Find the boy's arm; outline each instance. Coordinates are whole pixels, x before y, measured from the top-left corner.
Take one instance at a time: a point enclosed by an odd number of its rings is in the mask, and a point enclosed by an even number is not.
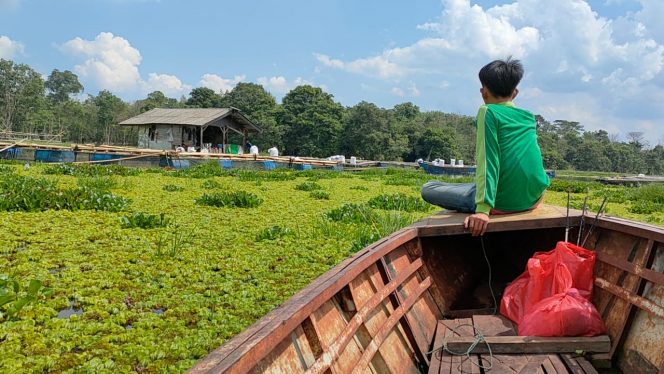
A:
[[[481,213],[489,215],[490,211],[495,205],[500,168],[499,159],[499,151],[496,126],[494,117],[485,104],[479,110],[477,117],[476,165],[477,163],[476,178],[476,194],[475,198],[476,206],[476,213]]]

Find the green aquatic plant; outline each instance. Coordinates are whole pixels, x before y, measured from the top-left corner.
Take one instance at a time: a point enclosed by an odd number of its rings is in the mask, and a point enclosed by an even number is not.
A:
[[[295,187],[296,190],[304,191],[308,191],[321,190],[322,186],[315,182],[309,181],[298,184]]]
[[[218,182],[212,179],[206,179],[201,186],[202,188],[207,189],[218,189],[222,187],[222,185]]]
[[[52,289],[44,287],[42,281],[34,279],[28,281],[27,286],[22,286],[21,282],[14,278],[0,273],[0,320],[5,321],[16,320],[19,313],[25,306],[35,302],[41,296],[50,296],[52,293]]]
[[[184,187],[173,184],[167,184],[162,187],[162,190],[169,192],[176,192],[183,191],[184,189]]]
[[[368,202],[369,206],[376,209],[401,211],[410,212],[426,212],[431,210],[432,206],[419,197],[416,197],[400,193],[398,194],[384,194],[371,198]]]
[[[278,238],[286,236],[290,236],[294,234],[290,228],[286,227],[282,227],[278,225],[275,225],[270,227],[263,229],[256,234],[255,240],[258,242],[265,240],[274,240]]]
[[[233,192],[225,192],[208,194],[204,194],[199,198],[195,200],[196,204],[218,207],[254,208],[262,204],[263,200],[256,195],[252,193],[244,191],[237,191]]]
[[[154,214],[149,214],[141,212],[140,212],[120,217],[120,224],[123,229],[132,228],[153,229],[151,228],[167,227],[171,223],[171,219],[164,214],[166,213]]]
[[[315,199],[322,200],[329,200],[330,198],[330,196],[329,192],[319,190],[315,190],[310,192],[309,196]]]

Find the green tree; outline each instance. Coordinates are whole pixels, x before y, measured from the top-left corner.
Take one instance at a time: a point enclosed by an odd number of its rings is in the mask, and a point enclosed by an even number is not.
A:
[[[11,60],[0,59],[0,130],[11,131],[15,129],[20,129],[28,114],[38,108],[43,103],[39,100],[44,97],[44,82],[40,74],[27,65],[23,64],[16,64]]]
[[[113,125],[117,124],[122,115],[122,113],[126,108],[127,104],[118,97],[106,90],[102,90],[96,97],[92,97],[92,102],[97,110],[97,124],[98,126],[95,132],[95,140],[110,144],[112,141],[112,136]]]
[[[361,102],[347,111],[347,115],[344,120],[344,125],[341,137],[340,149],[343,154],[359,156],[360,158],[374,160],[399,160],[407,149],[408,143],[407,137],[400,133],[395,121],[391,117],[389,112],[367,102]]]
[[[450,159],[458,157],[457,143],[455,138],[455,134],[449,127],[445,129],[441,128],[427,128],[417,142],[415,149],[415,157],[430,160],[438,158],[446,160],[448,163]]]
[[[338,152],[337,146],[344,109],[339,103],[334,102],[332,95],[324,92],[321,88],[303,85],[295,88],[283,97],[281,109],[277,115],[277,122],[285,128],[284,137],[284,150],[285,154],[318,157],[326,157]]]
[[[222,97],[222,107],[235,107],[260,127],[263,131],[258,134],[252,135],[251,142],[259,147],[259,149],[265,149],[272,146],[283,148],[282,142],[283,128],[277,124],[276,117],[277,104],[275,98],[260,85],[253,83],[244,83],[240,82],[229,92]]]
[[[60,104],[70,100],[71,96],[79,93],[83,91],[83,87],[79,81],[77,75],[68,70],[62,72],[57,69],[54,69],[49,76],[45,83],[45,87],[48,91],[48,97],[56,103]]]
[[[186,102],[187,107],[201,108],[222,108],[222,98],[220,94],[215,93],[212,89],[204,87],[199,87],[192,90],[190,94],[190,98]]]
[[[177,108],[181,106],[179,102],[176,99],[167,97],[160,91],[153,91],[147,95],[146,99],[139,100],[134,104],[137,108],[140,113],[146,112],[155,108]]]

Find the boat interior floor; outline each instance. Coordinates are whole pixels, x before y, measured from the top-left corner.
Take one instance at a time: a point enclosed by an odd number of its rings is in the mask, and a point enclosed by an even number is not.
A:
[[[578,346],[588,344],[595,346],[608,346],[610,339],[606,336],[591,338],[541,339],[541,353],[509,353],[522,351],[522,343],[526,342],[533,347],[529,337],[517,337],[515,328],[509,320],[499,315],[474,315],[469,318],[446,319],[438,321],[430,359],[429,374],[446,373],[473,373],[477,374],[488,373],[599,373],[584,356],[572,352],[556,353],[556,351],[565,350],[564,346]],[[477,342],[473,351],[482,353],[463,354],[478,340],[474,337],[477,332],[481,333],[489,344]],[[441,348],[445,345],[449,351],[457,353],[452,354]],[[487,352],[493,344],[495,350]]]

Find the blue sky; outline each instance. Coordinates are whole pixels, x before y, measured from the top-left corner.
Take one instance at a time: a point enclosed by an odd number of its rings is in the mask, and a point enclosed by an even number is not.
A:
[[[516,103],[551,120],[562,119],[579,121],[589,130],[603,129],[624,139],[629,131],[642,131],[652,146],[664,141],[664,71],[664,0],[474,0],[340,0],[336,1],[286,0],[278,1],[136,0],[0,0],[0,57],[28,64],[47,76],[53,68],[75,71],[89,95],[105,88],[127,100],[136,100],[157,89],[174,98],[187,94],[193,87],[206,86],[218,91],[229,90],[239,81],[260,83],[278,99],[295,86],[306,83],[322,87],[344,105],[351,106],[363,100],[388,108],[409,100],[424,109],[474,115],[480,102],[477,72],[487,61],[512,55],[522,60],[527,70]]]

